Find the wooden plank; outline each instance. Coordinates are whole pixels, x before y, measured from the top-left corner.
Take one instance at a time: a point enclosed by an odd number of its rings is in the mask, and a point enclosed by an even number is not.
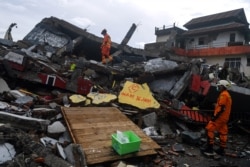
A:
[[[62,113],[68,128],[71,136],[75,144],[79,144],[83,148],[86,158],[88,165],[106,162],[108,161],[119,160],[131,157],[140,156],[152,155],[156,154],[156,150],[161,148],[160,146],[143,132],[140,128],[118,109],[114,107],[62,107]],[[139,152],[124,155],[122,156],[118,155],[112,148],[112,139],[111,135],[118,130],[123,131],[131,130],[135,132],[142,140]]]

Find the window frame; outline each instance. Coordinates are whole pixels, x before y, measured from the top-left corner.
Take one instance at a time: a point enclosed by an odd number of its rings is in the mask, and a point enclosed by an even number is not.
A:
[[[240,69],[241,65],[241,58],[239,57],[235,57],[237,58],[225,58],[225,62],[227,62],[229,66],[229,68],[235,68]]]

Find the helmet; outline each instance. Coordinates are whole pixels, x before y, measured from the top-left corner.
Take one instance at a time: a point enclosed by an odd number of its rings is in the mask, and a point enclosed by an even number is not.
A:
[[[222,80],[218,81],[217,85],[219,85],[217,86],[221,85],[223,86],[227,89],[231,87],[231,83],[229,81],[225,80]]]
[[[106,28],[105,30],[104,28],[101,33],[102,34],[106,34],[107,32]]]

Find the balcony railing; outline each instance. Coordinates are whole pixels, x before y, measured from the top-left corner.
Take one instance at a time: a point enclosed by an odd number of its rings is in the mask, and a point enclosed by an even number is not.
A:
[[[189,49],[173,48],[175,54],[183,56],[194,57],[198,57],[215,56],[220,56],[231,55],[246,54],[250,54],[250,45],[240,45],[238,46],[233,46],[215,47],[209,47],[197,48]]]
[[[235,42],[210,42],[206,44],[201,45],[197,44],[190,44],[192,45],[188,44],[187,47],[189,49],[196,49],[211,48],[223,47],[232,46],[242,46],[244,43],[244,41],[237,41]]]

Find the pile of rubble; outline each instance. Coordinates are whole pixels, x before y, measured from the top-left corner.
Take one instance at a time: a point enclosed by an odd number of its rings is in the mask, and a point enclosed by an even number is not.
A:
[[[78,95],[77,101],[70,97],[76,95],[71,92],[49,91],[42,88],[31,89],[33,93],[23,89],[18,89],[12,90],[8,88],[3,80],[1,80],[1,86],[2,90],[1,97],[1,111],[0,115],[1,125],[1,166],[85,166],[148,166],[201,166],[199,165],[208,166],[227,164],[242,166],[249,164],[249,134],[245,133],[249,130],[230,125],[230,133],[226,157],[205,157],[200,154],[199,148],[206,140],[203,125],[188,123],[170,115],[162,107],[158,109],[144,109],[141,125],[138,120],[142,110],[129,105],[124,105],[119,103],[115,100],[98,104],[86,104],[82,102],[84,96]],[[143,132],[159,144],[162,149],[157,151],[156,155],[124,159],[113,162],[104,162],[100,164],[92,165],[87,165],[84,156],[84,152],[81,147],[75,143],[73,143],[62,115],[61,111],[61,107],[70,107],[71,105],[81,107],[98,106],[102,107],[110,106],[114,106],[118,108],[128,117],[140,126]],[[47,96],[52,93],[54,97]],[[217,145],[219,142],[217,137]]]
[[[78,166],[87,166],[83,150],[72,141],[61,112],[61,107],[102,107],[111,106],[119,109],[134,122],[150,137],[163,147],[157,151],[157,155],[112,162],[104,162],[95,166],[200,166],[222,165],[226,163],[228,166],[249,164],[249,116],[249,112],[245,110],[249,105],[247,101],[250,95],[250,91],[247,87],[249,81],[245,78],[242,80],[231,78],[237,85],[246,85],[242,88],[234,84],[231,96],[244,97],[234,101],[239,105],[233,107],[233,116],[230,122],[232,133],[229,140],[228,155],[224,157],[213,157],[211,161],[207,163],[207,157],[200,156],[199,148],[204,142],[204,126],[209,120],[217,95],[214,84],[217,78],[210,78],[208,74],[217,72],[211,68],[207,71],[200,69],[202,61],[178,56],[168,51],[158,54],[148,53],[144,51],[128,47],[126,44],[136,28],[134,23],[121,43],[121,44],[112,43],[112,54],[115,60],[107,65],[101,64],[99,55],[101,39],[62,20],[54,18],[46,18],[40,23],[21,41],[16,42],[6,39],[0,39],[0,66],[1,72],[0,93],[1,146],[0,165],[5,166]],[[235,126],[242,130],[243,134],[234,134]],[[190,116],[188,112],[199,114],[199,119]],[[232,158],[237,163],[232,163]],[[241,113],[235,113],[238,109]]]

